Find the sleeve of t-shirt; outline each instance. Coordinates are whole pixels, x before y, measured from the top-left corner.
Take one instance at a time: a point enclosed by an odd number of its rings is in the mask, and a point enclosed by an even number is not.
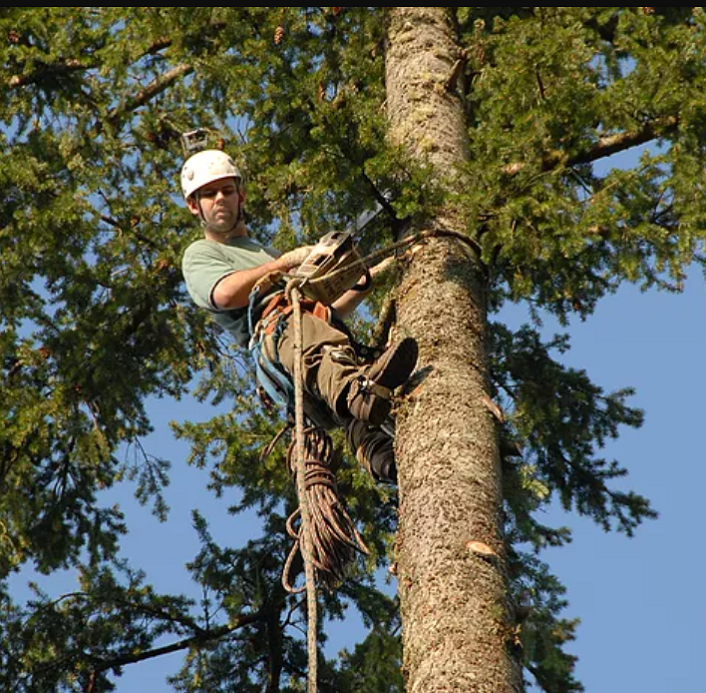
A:
[[[213,292],[218,282],[235,271],[220,251],[217,244],[196,242],[187,248],[182,259],[182,271],[188,291],[196,305],[214,311],[218,310],[213,301]]]

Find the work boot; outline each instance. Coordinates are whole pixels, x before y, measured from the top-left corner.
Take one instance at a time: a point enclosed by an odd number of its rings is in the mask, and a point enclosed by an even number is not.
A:
[[[372,426],[364,422],[353,419],[348,422],[346,429],[346,435],[348,443],[356,458],[361,465],[375,480],[395,484],[397,483],[397,472],[394,451],[394,443],[393,438],[380,428]]]
[[[352,381],[347,396],[347,404],[350,415],[354,418],[377,426],[381,425],[389,414],[392,406],[391,399],[392,390],[405,383],[414,370],[418,355],[418,347],[415,340],[408,337],[387,349],[380,358],[364,370]]]

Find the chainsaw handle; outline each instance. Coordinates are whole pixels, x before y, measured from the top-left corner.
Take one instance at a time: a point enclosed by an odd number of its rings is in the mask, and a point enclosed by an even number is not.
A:
[[[367,291],[370,287],[372,283],[372,276],[368,268],[366,268],[362,280],[357,283],[352,288],[352,290],[357,291]]]

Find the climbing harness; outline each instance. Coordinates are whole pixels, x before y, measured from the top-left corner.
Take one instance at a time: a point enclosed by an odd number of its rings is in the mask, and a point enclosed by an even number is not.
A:
[[[254,323],[254,315],[258,297],[262,284],[257,284],[250,293],[248,309],[248,321],[250,337],[249,348],[254,361],[256,376],[258,382],[272,402],[290,411],[293,403],[294,393],[294,388],[290,378],[281,366],[275,353],[266,353],[265,337],[272,332],[275,345],[285,326],[284,321],[280,320],[274,321],[275,313],[269,313],[272,317],[266,322],[261,318],[256,327]]]
[[[258,321],[254,319],[259,291],[262,284],[257,284],[251,293],[248,309],[249,328],[251,336],[249,346],[254,362],[257,379],[262,391],[271,402],[285,409],[289,422],[294,421],[294,385],[291,377],[285,370],[279,360],[277,345],[287,323],[286,319],[293,313],[293,306],[283,290],[276,293],[266,305]],[[330,412],[325,404],[316,397],[310,395],[305,398],[305,409],[308,418],[319,427],[328,430],[338,427],[341,422]],[[322,319],[331,322],[331,310],[322,304],[306,299],[300,299],[300,303],[304,309]]]

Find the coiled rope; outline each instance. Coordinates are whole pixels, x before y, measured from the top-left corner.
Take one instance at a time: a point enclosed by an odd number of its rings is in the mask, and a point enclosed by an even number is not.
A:
[[[368,549],[338,496],[335,475],[331,468],[333,453],[333,444],[331,438],[323,429],[311,426],[304,429],[304,479],[305,501],[309,516],[310,554],[316,577],[328,587],[333,588],[345,578],[345,570],[358,552],[368,554]],[[303,515],[298,508],[287,520],[287,532],[295,541],[287,559],[283,573],[283,586],[291,593],[303,592],[304,588],[294,588],[288,580],[292,565],[301,543],[301,533],[304,523],[300,521],[300,529],[295,528],[295,524]],[[298,436],[289,446],[287,457],[290,474],[295,477],[299,467]]]

